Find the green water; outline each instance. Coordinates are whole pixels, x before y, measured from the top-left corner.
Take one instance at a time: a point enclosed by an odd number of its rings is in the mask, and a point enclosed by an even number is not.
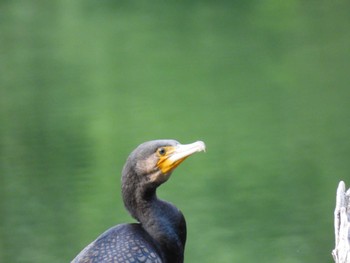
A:
[[[124,209],[120,196],[120,172],[128,153],[142,141],[159,138],[174,138],[185,144],[201,139],[207,143],[207,153],[192,156],[175,171],[170,181],[159,189],[159,196],[175,204],[184,212],[188,226],[188,240],[185,257],[187,262],[278,262],[288,263],[311,262],[333,262],[330,252],[334,248],[333,213],[336,186],[341,179],[350,184],[350,73],[349,1],[176,1],[128,1],[92,0],[78,1],[0,1],[0,262],[68,262],[87,244],[112,225],[133,221]]]

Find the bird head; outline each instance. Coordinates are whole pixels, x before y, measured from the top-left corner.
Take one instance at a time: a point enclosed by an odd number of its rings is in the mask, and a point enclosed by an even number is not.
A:
[[[153,141],[145,142],[137,147],[130,155],[124,167],[122,181],[126,180],[129,176],[138,177],[137,181],[142,181],[147,184],[158,186],[168,180],[174,169],[188,157],[196,152],[205,151],[205,144],[201,140],[190,144],[181,144],[174,140],[155,140]]]

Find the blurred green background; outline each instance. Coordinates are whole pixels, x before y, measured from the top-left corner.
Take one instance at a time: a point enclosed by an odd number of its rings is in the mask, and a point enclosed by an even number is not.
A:
[[[327,1],[276,0],[256,1],[127,1],[98,0],[4,1],[0,3],[0,150],[0,262],[68,262],[86,245],[109,227],[119,223],[133,221],[124,209],[120,196],[120,172],[129,153],[142,141],[160,138],[174,138],[185,144],[201,139],[207,143],[207,153],[191,157],[175,171],[170,181],[159,189],[159,196],[177,205],[185,214],[189,226],[185,262],[280,262],[289,263],[312,262],[333,262],[330,252],[334,246],[333,215],[336,188],[340,179],[350,184],[350,73],[350,2],[345,0]]]

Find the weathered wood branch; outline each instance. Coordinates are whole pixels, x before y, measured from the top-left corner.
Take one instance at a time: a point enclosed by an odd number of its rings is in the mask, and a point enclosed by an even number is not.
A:
[[[346,192],[345,184],[342,180],[338,186],[337,190],[336,199],[336,205],[334,213],[335,242],[335,247],[332,253],[334,259],[336,263],[350,263],[350,241],[349,237],[350,225],[349,220],[350,222],[350,188]]]

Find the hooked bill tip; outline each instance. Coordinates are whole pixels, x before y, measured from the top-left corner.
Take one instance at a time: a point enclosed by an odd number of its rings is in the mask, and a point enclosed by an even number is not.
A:
[[[200,152],[201,151],[206,152],[206,146],[204,142],[202,141],[198,141],[194,143],[197,145],[197,149],[199,149],[196,151]]]

